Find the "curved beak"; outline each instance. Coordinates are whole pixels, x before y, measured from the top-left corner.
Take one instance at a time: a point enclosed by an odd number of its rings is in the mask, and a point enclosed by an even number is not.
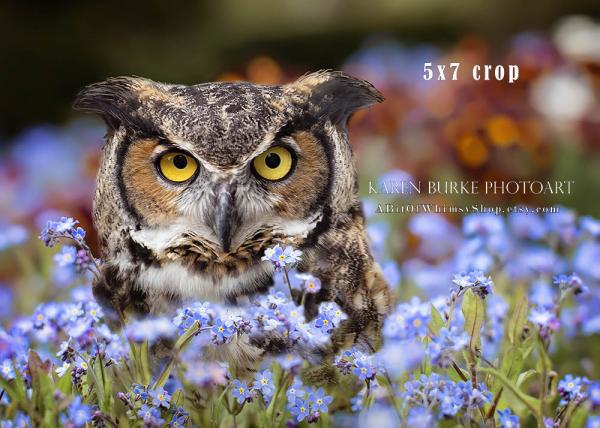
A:
[[[229,252],[233,235],[237,226],[237,211],[235,205],[235,186],[228,183],[221,183],[217,188],[216,193],[216,198],[214,208],[212,214],[212,221],[214,225],[213,229],[219,240],[221,247],[224,252]]]

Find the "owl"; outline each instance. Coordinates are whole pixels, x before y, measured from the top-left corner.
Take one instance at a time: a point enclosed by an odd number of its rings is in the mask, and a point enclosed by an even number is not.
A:
[[[117,77],[85,87],[76,98],[75,108],[100,115],[108,127],[94,198],[93,217],[98,234],[103,264],[92,289],[99,302],[119,315],[127,311],[143,314],[165,313],[191,299],[232,303],[256,293],[266,293],[273,284],[274,265],[261,259],[267,247],[292,245],[304,252],[297,270],[311,273],[321,280],[322,289],[305,300],[305,312],[308,319],[316,317],[318,303],[334,300],[349,316],[336,335],[340,345],[372,341],[377,336],[385,314],[390,310],[392,295],[369,249],[361,205],[358,196],[357,174],[348,140],[347,121],[356,110],[383,101],[383,96],[369,83],[338,71],[317,71],[283,86],[267,86],[236,82],[207,83],[189,86],[159,83],[139,77]]]

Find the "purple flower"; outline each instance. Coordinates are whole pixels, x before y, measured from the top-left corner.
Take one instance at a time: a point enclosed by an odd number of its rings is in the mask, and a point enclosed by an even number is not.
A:
[[[316,277],[312,275],[308,274],[298,274],[295,276],[303,281],[302,285],[304,290],[308,293],[315,294],[321,290],[321,281]]]
[[[454,416],[464,407],[464,398],[459,394],[457,385],[449,383],[445,384],[441,385],[439,389],[435,390],[435,398],[438,400],[440,412],[445,416]]]
[[[59,253],[54,256],[54,260],[58,266],[63,267],[70,266],[74,264],[76,260],[77,256],[77,249],[73,246],[64,246]]]
[[[148,405],[149,404],[143,404],[137,413],[138,417],[142,419],[146,426],[158,427],[164,424],[164,420],[162,420],[160,411],[156,408]]]
[[[83,242],[86,235],[86,233],[84,229],[80,227],[77,227],[71,231],[71,235],[73,238],[74,239],[79,242]]]
[[[574,295],[578,295],[589,291],[588,287],[584,284],[581,278],[577,274],[573,273],[567,276],[563,274],[555,276],[553,282],[554,284],[559,286],[561,292],[565,292],[569,290],[573,290]]]
[[[334,325],[331,319],[324,314],[320,314],[316,320],[315,321],[315,326],[319,329],[324,333],[329,333],[333,331]]]
[[[559,381],[558,386],[558,391],[560,395],[561,399],[561,404],[563,405],[569,402],[576,400],[584,399],[587,395],[583,390],[584,387],[588,382],[587,378],[583,377],[575,377],[569,374],[567,374],[563,379]]]
[[[84,427],[86,423],[90,421],[91,417],[91,408],[88,404],[83,404],[80,396],[76,396],[72,403],[68,407],[66,416],[61,417],[61,421],[64,425],[68,425],[79,428],[80,427]]]
[[[211,304],[207,302],[201,303],[198,302],[188,307],[178,310],[177,316],[173,319],[173,323],[178,327],[180,336],[183,334],[196,322],[203,326],[209,323],[214,312]]]
[[[534,304],[541,308],[550,309],[554,307],[555,301],[555,297],[553,289],[550,285],[543,281],[538,281],[531,284],[530,288],[531,292],[530,301]]]
[[[295,405],[297,398],[302,398],[307,394],[303,388],[302,382],[297,378],[295,378],[293,384],[287,389],[286,394],[289,405]]]
[[[325,395],[323,388],[318,388],[317,390],[312,392],[309,396],[309,400],[312,411],[318,411],[322,413],[328,413],[328,406],[333,400],[332,396]]]
[[[227,371],[223,366],[216,363],[209,363],[201,361],[194,361],[193,363],[187,365],[186,378],[192,384],[206,388],[210,388],[216,385],[227,385]]]
[[[402,340],[415,338],[426,334],[430,316],[430,303],[421,303],[419,299],[415,297],[410,302],[399,304],[394,312],[388,316],[385,322],[383,331],[386,339],[395,340]]]
[[[235,379],[233,383],[232,392],[232,396],[237,399],[238,403],[241,404],[245,403],[247,401],[251,401],[252,397],[252,393],[246,382]]]
[[[590,415],[587,420],[585,427],[586,428],[600,428],[600,415]],[[553,428],[552,424],[549,428]]]
[[[554,312],[543,308],[533,308],[530,313],[529,317],[529,321],[537,325],[540,329],[540,333],[543,337],[547,337],[553,332],[557,331],[560,327],[560,323]]]
[[[20,245],[26,241],[28,237],[28,233],[27,229],[23,226],[19,225],[7,225],[0,223],[0,251],[12,246]]]
[[[593,381],[595,382],[590,382],[587,389],[588,396],[591,403],[595,408],[600,406],[600,381]]]
[[[476,408],[481,407],[485,404],[490,402],[492,398],[491,393],[486,389],[485,385],[481,383],[475,388],[473,387],[471,382],[457,382],[457,392],[462,395],[463,400],[465,408]]]
[[[0,376],[5,379],[7,380],[11,380],[15,378],[15,376],[13,364],[12,360],[8,359],[4,359],[0,365]]]
[[[57,243],[59,238],[71,236],[78,221],[72,218],[68,217],[61,217],[60,221],[48,221],[46,227],[43,229],[39,238],[44,242],[46,246],[53,247]]]
[[[466,288],[472,288],[479,296],[483,298],[492,292],[493,282],[490,277],[486,277],[481,271],[477,270],[466,273],[461,273],[454,275],[453,283],[457,285],[459,291],[460,291]]]
[[[170,427],[175,428],[184,427],[187,421],[188,417],[189,416],[174,414],[170,422]]]
[[[17,411],[15,417],[11,420],[4,420],[0,421],[1,428],[29,428],[33,426],[29,417],[21,411]]]
[[[281,248],[278,244],[273,247],[265,249],[265,254],[262,258],[263,261],[271,261],[277,269],[285,268],[287,266],[293,265],[300,261],[300,256],[302,255],[302,251],[298,250],[294,250],[292,246],[286,246],[285,249]]]
[[[261,392],[264,398],[267,403],[269,402],[274,392],[275,388],[272,378],[272,373],[268,370],[263,370],[265,371],[256,373],[253,384],[253,389]]]
[[[156,390],[149,390],[148,393],[152,401],[152,405],[156,407],[163,407],[168,409],[170,405],[170,401],[171,397],[169,393],[163,388],[159,386]]]
[[[434,416],[427,408],[421,407],[414,408],[410,408],[407,419],[407,425],[412,428],[430,428],[435,426]]]
[[[504,221],[502,217],[489,213],[473,213],[475,214],[470,214],[464,217],[463,222],[463,231],[464,235],[469,236],[479,235],[480,236],[488,236],[502,233],[504,230]]]
[[[214,324],[211,329],[212,336],[215,343],[220,344],[228,342],[235,332],[235,327],[229,321],[225,322],[221,319],[217,318]]]
[[[453,354],[460,351],[466,347],[469,342],[469,338],[468,334],[454,326],[449,329],[445,327],[440,329],[439,335],[435,336],[429,344],[427,350],[433,364],[443,367],[447,367],[451,363]]]
[[[162,338],[172,338],[177,328],[172,324],[171,320],[165,317],[160,317],[158,318],[148,318],[132,322],[127,326],[126,331],[127,337],[136,342],[140,342],[147,341],[152,343]]]
[[[303,400],[298,398],[294,404],[290,409],[291,412],[298,422],[300,422],[306,418],[309,414],[309,410],[310,408],[308,400]]]
[[[587,232],[589,234],[593,237],[596,238],[600,237],[600,222],[592,217],[587,216],[580,219],[580,225],[583,231]]]
[[[513,414],[509,408],[504,410],[498,410],[498,414],[500,425],[501,423],[502,428],[520,428],[520,421],[519,417]]]
[[[510,230],[518,237],[534,240],[540,240],[546,236],[548,228],[543,218],[539,215],[534,213],[530,214],[518,213],[511,213],[508,218]]]
[[[357,359],[355,362],[355,367],[352,372],[362,381],[370,380],[374,379],[377,373],[377,369],[368,358],[363,359]]]
[[[419,339],[413,339],[404,341],[385,341],[383,348],[377,353],[378,357],[386,371],[392,376],[399,377],[405,372],[414,368],[421,362],[425,354],[423,342]]]

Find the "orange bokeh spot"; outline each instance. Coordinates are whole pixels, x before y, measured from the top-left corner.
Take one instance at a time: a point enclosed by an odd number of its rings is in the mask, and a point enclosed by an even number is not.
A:
[[[280,83],[282,78],[282,72],[281,68],[276,61],[269,57],[263,56],[258,56],[250,61],[247,67],[247,73],[249,80],[255,83],[268,85]]]
[[[486,130],[490,140],[493,144],[504,147],[508,146],[518,141],[520,136],[520,133],[516,123],[509,117],[502,115],[497,115],[488,120],[486,126]]]
[[[484,164],[487,160],[489,156],[489,151],[484,141],[474,135],[465,135],[456,142],[456,149],[460,162],[469,167],[475,168]]]

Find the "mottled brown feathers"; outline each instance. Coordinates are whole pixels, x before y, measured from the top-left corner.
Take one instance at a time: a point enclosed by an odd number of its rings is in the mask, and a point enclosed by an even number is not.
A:
[[[333,349],[355,342],[369,349],[376,347],[383,318],[391,307],[391,295],[368,246],[358,194],[356,172],[345,126],[349,116],[357,109],[382,101],[383,97],[370,83],[341,72],[327,70],[309,74],[285,86],[264,86],[241,82],[206,83],[192,86],[164,84],[137,77],[117,77],[83,88],[74,107],[101,115],[109,127],[94,199],[94,221],[99,233],[103,259],[102,278],[93,285],[99,300],[119,313],[132,308],[137,312],[165,312],[187,300],[216,300],[232,302],[249,294],[267,291],[272,283],[273,267],[260,259],[266,248],[279,244],[299,247],[304,253],[299,270],[313,272],[322,282],[321,292],[306,299],[306,317],[315,317],[319,302],[333,299],[349,316],[335,336]],[[253,169],[253,159],[277,144],[289,149],[294,160],[294,170],[279,181],[262,180]],[[157,170],[156,157],[168,151],[180,151],[194,158],[199,168],[193,179],[177,184],[169,183]],[[229,353],[249,365],[265,351],[280,351],[282,341],[275,337],[265,337]]]

